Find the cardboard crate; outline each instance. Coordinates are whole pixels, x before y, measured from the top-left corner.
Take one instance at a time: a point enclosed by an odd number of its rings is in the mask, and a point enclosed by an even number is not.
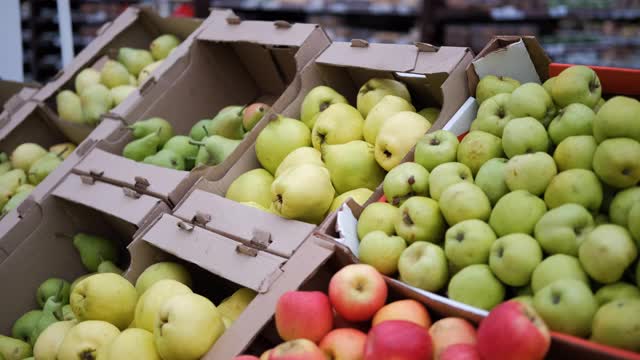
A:
[[[192,126],[199,120],[212,117],[225,106],[264,102],[272,105],[272,112],[281,112],[291,100],[291,91],[285,91],[299,70],[322,50],[328,46],[330,41],[322,29],[312,24],[290,24],[285,22],[243,21],[234,16],[229,16],[221,21],[213,21],[206,25],[189,46],[175,50],[176,61],[153,85],[144,86],[140,94],[133,94],[105,118],[117,118],[127,125],[156,115],[171,122],[176,134],[188,134]],[[73,170],[79,174],[99,174],[100,179],[164,199],[172,206],[177,203],[205,171],[215,177],[221,177],[254,141],[257,135],[266,124],[266,120],[258,123],[231,155],[221,164],[211,167],[202,167],[191,172],[174,170],[140,163],[121,157],[122,149],[133,137],[128,136],[111,143],[104,142]]]
[[[126,195],[122,188],[97,181],[92,183],[91,179],[83,179],[79,176],[71,174],[57,187],[51,195],[24,214],[21,222],[4,235],[3,239],[5,243],[15,244],[15,250],[8,255],[0,252],[0,280],[4,286],[2,304],[0,311],[0,334],[9,334],[14,321],[26,311],[38,308],[35,295],[39,284],[51,277],[59,277],[71,281],[87,272],[80,261],[79,255],[68,236],[81,232],[104,236],[121,242],[123,250],[143,227],[161,213],[169,211],[165,204],[158,199],[144,195],[133,197]],[[121,265],[124,269],[130,263],[126,255]]]
[[[0,80],[0,103],[2,107],[0,110],[0,127],[9,120],[11,114],[16,112],[21,106],[35,94],[40,87],[40,85],[35,83],[24,83],[6,80]]]

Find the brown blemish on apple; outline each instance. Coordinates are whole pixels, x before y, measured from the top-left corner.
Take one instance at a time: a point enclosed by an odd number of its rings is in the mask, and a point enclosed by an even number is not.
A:
[[[387,150],[384,150],[383,154],[388,158],[389,158],[393,155]]]
[[[499,247],[497,250],[497,256],[501,258],[504,254],[504,249],[503,247]]]
[[[440,145],[440,141],[438,139],[434,138],[431,138],[430,143],[428,144],[433,145],[435,146]]]
[[[461,232],[457,234],[455,238],[455,239],[459,241],[463,241],[464,239],[464,233]]]
[[[414,223],[409,215],[410,214],[404,213],[403,216],[403,222],[408,225],[413,225]]]
[[[554,304],[558,304],[560,302],[561,298],[560,294],[555,292],[553,293],[552,294],[552,303]]]
[[[503,107],[499,107],[498,112],[497,114],[499,118],[504,118],[506,116],[506,112],[504,108]]]

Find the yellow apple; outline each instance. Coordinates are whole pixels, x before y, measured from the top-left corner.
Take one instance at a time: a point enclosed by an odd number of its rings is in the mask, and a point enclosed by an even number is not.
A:
[[[191,289],[185,285],[175,280],[160,280],[148,289],[139,299],[135,309],[135,314],[134,321],[135,327],[153,332],[154,328],[160,309],[165,302],[171,298],[177,295],[192,293]]]
[[[257,295],[255,291],[247,288],[241,288],[235,292],[229,297],[225,299],[219,304],[217,308],[223,318],[225,325],[229,322],[229,326],[237,319],[255,297]]]
[[[120,332],[115,326],[105,321],[89,320],[80,323],[71,328],[67,333],[58,350],[57,360],[92,360],[96,358],[102,347],[108,344],[117,337]]]
[[[141,329],[127,329],[119,334],[110,344],[102,348],[98,356],[98,360],[123,360],[127,359],[144,360],[161,360],[154,344],[153,334],[148,331]]]
[[[36,342],[33,349],[34,357],[38,358],[38,360],[57,360],[57,354],[60,346],[69,330],[76,325],[77,321],[74,320],[70,321],[64,321],[56,322],[50,325],[41,333]]]
[[[191,276],[185,267],[180,264],[172,262],[159,262],[148,267],[137,279],[135,286],[139,296],[141,295],[156,282],[163,279],[172,279],[180,282],[191,288]]]

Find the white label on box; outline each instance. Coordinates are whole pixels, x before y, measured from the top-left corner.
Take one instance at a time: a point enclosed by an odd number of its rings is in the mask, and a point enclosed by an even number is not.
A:
[[[521,40],[517,42],[509,45],[505,48],[493,52],[473,62],[476,74],[481,78],[487,75],[505,76],[513,78],[518,80],[522,83],[534,82],[535,83],[541,83],[540,79],[523,41]]]
[[[445,125],[443,129],[451,132],[458,136],[459,136],[469,131],[471,124],[475,119],[477,114],[478,109],[478,105],[476,99],[472,97],[469,97],[452,117],[449,122]]]
[[[339,237],[338,241],[347,246],[356,257],[359,257],[358,246],[359,248],[359,243],[357,233],[357,220],[349,207],[345,204],[343,204],[337,214],[336,229],[339,233]]]

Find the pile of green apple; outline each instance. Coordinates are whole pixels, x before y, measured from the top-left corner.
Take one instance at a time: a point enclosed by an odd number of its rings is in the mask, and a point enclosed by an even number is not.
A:
[[[373,203],[362,211],[357,225],[360,261],[372,265],[385,275],[399,274],[399,279],[412,286],[432,292],[445,292],[450,298],[488,311],[512,296],[531,304],[551,329],[621,348],[640,352],[640,266],[636,260],[640,239],[640,101],[620,96],[602,101],[600,83],[595,71],[583,66],[573,66],[541,85],[533,83],[521,84],[512,79],[489,76],[482,78],[477,87],[479,109],[470,131],[461,141],[452,133],[442,130],[427,134],[416,145],[414,162],[402,163],[387,174],[382,185],[386,201]]]
[[[80,232],[73,237],[73,244],[78,251],[82,262],[89,273],[78,278],[72,283],[60,278],[50,278],[41,284],[36,293],[37,302],[43,308],[26,312],[13,325],[11,337],[0,335],[0,358],[10,360],[27,359],[31,356],[39,360],[114,360],[131,359],[168,360],[199,359],[206,353],[224,331],[235,321],[256,295],[251,289],[242,288],[216,306],[208,299],[193,292],[191,275],[183,265],[172,262],[162,262],[151,265],[136,280],[135,286],[122,276],[122,272],[117,266],[120,250],[115,242],[105,238]]]
[[[38,144],[32,143],[23,143],[14,149],[9,157],[4,153],[0,153],[0,206],[2,215],[6,214],[18,206],[30,194],[33,189],[61,164],[63,160],[73,152],[76,147],[73,143],[62,143],[51,146],[48,151]]]
[[[226,197],[230,199],[283,217],[317,224],[323,220],[327,213],[336,210],[347,198],[352,197],[360,203],[364,203],[384,178],[386,172],[398,165],[415,144],[427,131],[440,114],[437,108],[426,108],[417,113],[411,102],[411,96],[405,84],[392,79],[372,78],[361,87],[358,93],[356,107],[351,106],[344,96],[327,86],[317,86],[306,94],[301,105],[300,120],[279,116],[270,122],[257,137],[255,145],[256,157],[262,167],[249,171],[236,178],[227,190]]]
[[[197,122],[192,128],[189,135],[174,135],[172,124],[163,118],[155,117],[137,122],[130,126],[134,140],[126,145],[123,150],[123,156],[132,160],[178,170],[190,170],[195,167],[202,166],[212,166],[220,164],[230,155],[268,110],[269,106],[262,103],[254,103],[248,106],[228,106],[220,110],[218,114],[212,119],[204,119]]]
[[[77,74],[74,80],[75,92],[67,89],[58,93],[56,97],[57,112],[61,119],[69,122],[93,125],[97,124],[101,116],[118,105],[148,77],[154,69],[158,67],[165,58],[179,45],[180,41],[175,35],[166,34],[158,37],[150,43],[149,50],[124,47],[119,49],[116,60],[108,60],[102,67],[100,71],[92,68],[85,68]]]

